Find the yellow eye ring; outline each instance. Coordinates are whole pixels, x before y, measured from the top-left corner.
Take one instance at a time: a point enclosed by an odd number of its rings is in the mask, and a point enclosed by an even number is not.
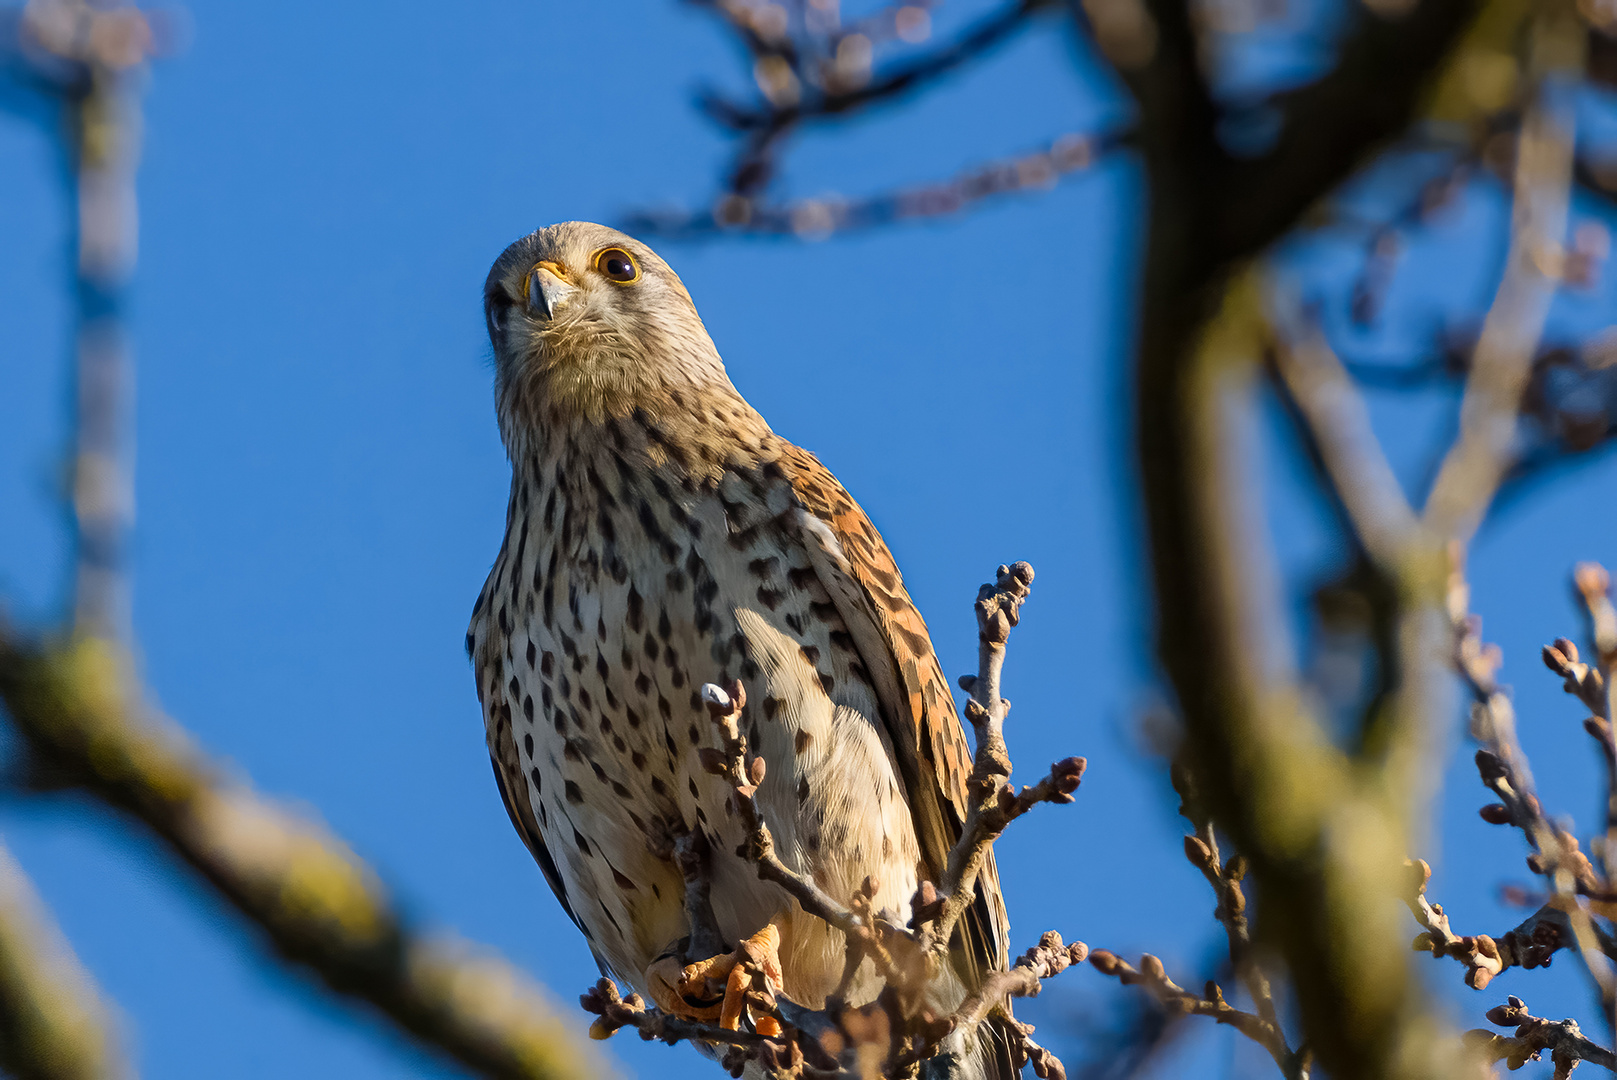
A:
[[[603,249],[595,254],[592,259],[592,264],[596,270],[609,280],[617,284],[624,285],[634,284],[639,281],[642,275],[639,265],[630,252],[623,248],[614,246]]]

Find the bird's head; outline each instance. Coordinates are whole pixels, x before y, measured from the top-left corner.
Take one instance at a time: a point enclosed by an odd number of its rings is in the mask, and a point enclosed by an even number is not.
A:
[[[484,295],[486,321],[496,361],[498,410],[509,441],[515,427],[597,423],[641,409],[660,415],[685,391],[730,390],[721,361],[683,283],[670,267],[646,245],[605,226],[584,222],[568,222],[545,227],[515,242],[498,258],[487,278]]]

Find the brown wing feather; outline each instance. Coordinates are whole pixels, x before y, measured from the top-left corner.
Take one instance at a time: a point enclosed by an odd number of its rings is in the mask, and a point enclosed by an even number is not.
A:
[[[827,563],[821,578],[847,575],[853,587],[837,587],[843,582],[825,581],[876,682],[883,716],[907,784],[922,855],[936,881],[961,830],[966,808],[966,784],[972,757],[926,627],[907,592],[890,551],[866,515],[825,467],[811,453],[791,446],[780,461],[802,507],[826,526],[840,551],[821,552]],[[1008,951],[1008,921],[991,852],[978,880],[976,901],[962,920],[960,945],[973,986],[985,970],[1005,968]]]

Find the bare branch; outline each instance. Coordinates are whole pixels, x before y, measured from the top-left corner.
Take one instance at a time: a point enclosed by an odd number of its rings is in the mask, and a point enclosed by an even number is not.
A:
[[[367,1003],[415,1040],[486,1076],[523,1080],[600,1077],[604,1068],[567,1030],[546,995],[505,963],[452,938],[420,938],[410,929],[365,865],[324,829],[271,804],[243,786],[221,780],[222,770],[140,701],[124,654],[106,641],[85,638],[53,650],[41,650],[0,625],[0,699],[32,762],[46,771],[54,783],[75,787],[145,826],[171,854],[191,867],[246,919],[281,957],[311,973],[337,994]]]
[[[720,122],[736,131],[758,132],[845,115],[919,89],[972,60],[979,59],[1024,26],[1032,14],[1052,4],[1053,0],[1014,0],[974,24],[953,41],[900,64],[854,89],[837,89],[787,107],[751,108],[728,102],[711,93],[702,94],[700,106]],[[767,53],[772,51],[767,43],[754,52]]]
[[[1405,556],[1419,523],[1371,427],[1368,410],[1351,377],[1328,344],[1319,328],[1295,318],[1273,350],[1277,370],[1307,423],[1326,470],[1359,539],[1371,556],[1385,568],[1394,569]]]
[[[1529,74],[1536,82],[1534,101],[1525,118],[1518,141],[1512,238],[1505,273],[1482,327],[1461,407],[1460,436],[1447,454],[1428,497],[1422,519],[1435,533],[1467,541],[1477,528],[1510,464],[1521,401],[1542,331],[1563,271],[1574,144],[1574,116],[1570,97],[1549,84],[1554,78],[1578,71],[1582,66],[1585,25],[1570,3],[1549,4],[1534,21]]]
[[[1517,1028],[1513,1037],[1505,1037],[1480,1028],[1468,1033],[1468,1040],[1485,1053],[1491,1062],[1504,1061],[1509,1069],[1514,1070],[1531,1060],[1538,1060],[1547,1049],[1555,1066],[1554,1080],[1565,1080],[1580,1062],[1587,1061],[1610,1070],[1617,1070],[1617,1055],[1583,1036],[1574,1020],[1551,1021],[1533,1017],[1521,999],[1511,995],[1506,1004],[1490,1010],[1487,1015],[1490,1022],[1500,1026]]]
[[[993,197],[1046,189],[1087,170],[1120,141],[1120,135],[1068,133],[1035,151],[963,170],[947,180],[894,190],[862,198],[815,197],[773,205],[759,194],[727,193],[705,211],[644,209],[630,214],[623,228],[637,234],[665,236],[678,239],[699,239],[719,235],[790,236],[812,240],[907,221],[953,215]]]
[[[970,696],[964,710],[975,731],[976,748],[973,769],[966,782],[968,807],[961,835],[953,847],[937,891],[943,902],[936,916],[921,930],[925,946],[935,953],[946,949],[959,919],[974,898],[977,877],[994,842],[1012,820],[1040,802],[1071,803],[1087,763],[1081,758],[1069,758],[1054,764],[1045,780],[1016,794],[1007,783],[1011,764],[1002,729],[1011,704],[1000,695],[1000,681],[1010,629],[1018,623],[1020,607],[1029,594],[1035,571],[1025,561],[998,568],[996,584],[980,587],[975,607],[979,631],[979,669],[977,675],[961,677],[961,686]]]
[[[1167,975],[1160,959],[1149,954],[1143,955],[1138,970],[1108,950],[1093,950],[1089,956],[1090,963],[1103,974],[1115,977],[1125,985],[1139,985],[1158,1000],[1171,1014],[1210,1016],[1218,1023],[1230,1025],[1266,1049],[1287,1077],[1306,1077],[1309,1067],[1307,1051],[1291,1052],[1278,1025],[1229,1005],[1218,985],[1209,979],[1202,995],[1197,995],[1175,984]]]
[[[24,1080],[116,1080],[134,1075],[131,1067],[121,1059],[114,1035],[115,1024],[91,975],[83,968],[13,856],[0,845],[0,1072]]]
[[[959,1006],[949,1021],[953,1027],[966,1033],[968,1041],[979,1026],[1008,998],[1037,996],[1042,989],[1042,980],[1054,977],[1072,965],[1082,963],[1089,953],[1088,946],[1081,942],[1065,945],[1059,933],[1047,930],[1038,944],[1019,957],[1009,971],[989,973],[982,985]],[[1039,1077],[1047,1076],[1047,1072],[1038,1072]]]
[[[705,683],[700,691],[715,725],[720,729],[723,745],[717,749],[707,748],[700,757],[705,770],[730,782],[732,789],[731,799],[747,832],[746,857],[757,866],[759,878],[778,884],[797,900],[804,911],[819,918],[852,937],[868,930],[851,910],[824,892],[814,881],[788,868],[776,854],[773,838],[758,809],[755,794],[766,773],[767,765],[762,757],[747,758],[747,743],[738,726],[746,703],[744,685],[737,679],[728,689]]]
[[[1576,697],[1597,716],[1609,719],[1609,704],[1605,682],[1600,668],[1581,662],[1578,648],[1570,639],[1558,638],[1555,642],[1543,648],[1542,658],[1549,669],[1564,679],[1563,687],[1567,693]]]
[[[1501,799],[1499,805],[1483,808],[1484,819],[1518,827],[1534,849],[1527,859],[1528,868],[1548,879],[1556,895],[1555,904],[1566,914],[1571,934],[1609,1014],[1617,1007],[1617,973],[1588,910],[1577,900],[1578,895],[1604,896],[1606,889],[1574,835],[1547,820],[1535,791],[1528,763],[1515,735],[1515,713],[1509,698],[1496,679],[1502,661],[1499,649],[1482,644],[1480,620],[1468,614],[1468,590],[1458,565],[1451,576],[1449,608],[1454,621],[1456,666],[1473,697],[1472,734],[1483,746],[1475,756],[1481,780]]]
[[[1545,905],[1515,928],[1497,937],[1486,935],[1457,935],[1451,930],[1449,918],[1443,907],[1428,900],[1425,891],[1431,875],[1430,866],[1421,859],[1409,862],[1412,890],[1403,898],[1424,931],[1414,939],[1413,946],[1417,951],[1430,951],[1434,957],[1454,957],[1465,966],[1465,981],[1472,989],[1481,990],[1506,969],[1517,966],[1527,969],[1549,966],[1556,950],[1574,945],[1574,936],[1567,914],[1553,905]]]

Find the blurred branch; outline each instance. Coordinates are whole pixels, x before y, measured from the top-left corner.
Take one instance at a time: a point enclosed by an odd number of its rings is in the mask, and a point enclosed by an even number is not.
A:
[[[1534,98],[1518,140],[1512,237],[1505,273],[1485,320],[1473,357],[1461,411],[1460,435],[1445,459],[1426,502],[1423,520],[1435,533],[1464,541],[1474,533],[1510,462],[1521,401],[1549,309],[1563,273],[1573,152],[1573,102],[1570,87],[1555,82],[1582,69],[1586,27],[1570,2],[1547,3],[1533,25],[1528,72],[1533,81]]]
[[[1125,985],[1139,985],[1158,1000],[1172,1014],[1209,1016],[1221,1024],[1230,1025],[1267,1050],[1286,1077],[1306,1080],[1311,1069],[1307,1052],[1294,1054],[1287,1046],[1278,1024],[1229,1005],[1217,984],[1209,979],[1201,996],[1176,985],[1167,975],[1160,959],[1149,954],[1143,955],[1138,970],[1114,954],[1104,950],[1096,950],[1089,955],[1090,963],[1103,974],[1115,977]]]
[[[825,196],[772,204],[760,196],[722,195],[708,211],[647,209],[633,212],[622,226],[633,233],[694,240],[721,234],[779,236],[815,239],[912,220],[947,216],[961,212],[984,200],[1023,192],[1047,190],[1077,174],[1085,172],[1122,140],[1122,136],[1065,134],[1035,152],[972,167],[945,181],[898,189],[863,198]]]
[[[90,974],[82,967],[34,891],[24,872],[4,846],[0,846],[0,1072],[17,1080],[114,1080],[134,1075],[123,1061],[113,1038],[114,1022]]]
[[[761,33],[752,20],[737,16],[745,5],[698,0],[698,5],[719,11],[756,56],[778,56],[796,62],[798,80],[808,83],[811,92],[791,104],[739,105],[708,90],[699,95],[698,103],[703,111],[730,129],[740,132],[778,131],[799,123],[841,116],[915,91],[973,60],[979,59],[1020,30],[1034,13],[1053,4],[1055,0],[1014,0],[973,24],[953,40],[898,64],[847,89],[832,87],[818,94],[811,91],[819,80],[805,78],[801,58],[806,50],[785,47],[785,26],[779,34]],[[859,79],[858,75],[850,71],[844,78]],[[846,35],[833,35],[837,43]]]
[[[1303,417],[1330,480],[1362,545],[1385,568],[1396,568],[1415,536],[1418,522],[1370,424],[1369,411],[1356,386],[1316,325],[1288,326],[1273,350],[1277,372]]]
[[[548,998],[504,962],[449,938],[421,938],[407,925],[366,866],[325,830],[268,803],[245,787],[221,780],[221,770],[138,700],[125,655],[113,644],[87,637],[47,651],[0,625],[0,698],[32,764],[55,785],[74,788],[136,820],[243,915],[284,959],[302,967],[339,994],[370,1004],[408,1035],[481,1075],[522,1080],[598,1077],[606,1072],[569,1032]]]
[[[0,45],[21,59],[19,69],[35,88],[55,96],[64,105],[68,129],[64,136],[76,196],[75,239],[76,353],[75,376],[77,399],[72,499],[76,537],[75,624],[80,632],[123,641],[129,636],[129,588],[123,572],[124,550],[134,505],[128,458],[131,357],[123,316],[124,294],[135,262],[137,217],[134,182],[142,131],[138,94],[157,41],[147,15],[130,4],[93,5],[85,0],[32,0],[9,27],[13,40]]]
[[[1293,664],[1270,542],[1263,524],[1257,465],[1248,455],[1260,359],[1272,344],[1261,306],[1261,276],[1250,270],[1232,283],[1220,314],[1202,334],[1185,377],[1185,462],[1194,463],[1185,494],[1195,533],[1179,539],[1196,557],[1196,578],[1183,586],[1192,593],[1162,599],[1173,633],[1180,633],[1189,607],[1211,622],[1199,645],[1202,675],[1216,675],[1216,710],[1207,716],[1208,698],[1190,700],[1182,688],[1196,786],[1251,863],[1269,939],[1283,956],[1303,1010],[1305,1041],[1332,1076],[1445,1075],[1467,1066],[1445,1050],[1440,1024],[1398,953],[1407,941],[1384,901],[1396,894],[1414,792],[1365,780],[1306,709]],[[1351,1036],[1339,1020],[1344,1011],[1359,1018]]]

